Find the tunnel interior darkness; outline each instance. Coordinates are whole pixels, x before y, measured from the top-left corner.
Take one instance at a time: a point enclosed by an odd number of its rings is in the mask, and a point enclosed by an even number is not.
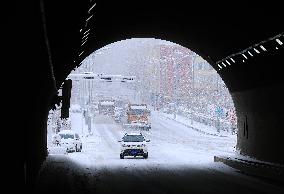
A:
[[[140,3],[96,1],[95,7],[93,7],[95,1],[81,2],[74,2],[66,1],[54,2],[41,0],[26,9],[32,11],[33,15],[28,18],[19,18],[32,28],[23,28],[23,33],[37,40],[32,43],[24,42],[31,47],[24,59],[30,63],[24,70],[26,81],[20,84],[25,92],[25,107],[28,103],[29,114],[23,115],[24,125],[25,148],[22,173],[23,180],[27,185],[32,185],[42,162],[46,156],[46,124],[48,113],[56,100],[56,92],[70,72],[80,64],[92,51],[110,43],[132,37],[156,37],[160,39],[171,40],[190,49],[200,55],[214,67],[227,85],[235,104],[238,120],[238,141],[237,145],[242,154],[270,162],[284,164],[283,155],[279,149],[283,147],[283,128],[282,124],[284,117],[284,97],[282,92],[284,88],[281,67],[283,63],[283,46],[276,39],[283,43],[283,28],[281,24],[281,11],[277,3],[269,5],[262,3],[256,4],[236,4],[224,8],[216,3],[208,4],[205,8],[202,3],[192,2],[189,6],[182,3],[165,3],[161,1],[150,2],[144,1]],[[268,51],[261,51],[259,55],[249,56],[248,51],[254,46],[260,50],[262,43]],[[234,64],[223,66],[221,70],[219,64],[225,63],[229,56],[234,59],[243,57]],[[250,22],[246,22],[253,14],[258,18]],[[269,9],[274,10],[272,14],[263,14]],[[87,40],[84,32],[89,34]],[[247,52],[244,57],[242,51]],[[278,49],[274,49],[276,44]]]

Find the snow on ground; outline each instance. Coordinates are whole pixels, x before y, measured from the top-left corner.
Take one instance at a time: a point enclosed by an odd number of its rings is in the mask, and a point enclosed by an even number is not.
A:
[[[183,117],[177,116],[176,121],[168,118],[165,114],[153,111],[151,116],[152,128],[148,131],[142,131],[146,138],[152,141],[148,143],[149,155],[149,159],[145,160],[134,160],[135,165],[154,163],[153,164],[175,165],[178,164],[191,164],[212,163],[214,155],[228,154],[233,155],[235,152],[236,136],[232,135],[228,135],[225,137],[214,136],[203,134],[187,126],[190,120],[187,120]],[[70,114],[71,122],[71,130],[75,131],[81,135],[83,144],[83,152],[69,154],[69,157],[79,162],[85,162],[100,165],[120,165],[132,164],[127,160],[118,160],[120,151],[120,143],[118,142],[124,134],[124,133],[132,129],[125,129],[122,124],[118,124],[114,122],[113,118],[106,116],[98,115],[93,119],[92,128],[93,135],[87,137],[82,135],[88,133],[87,126],[81,112],[73,112]],[[199,127],[202,130],[208,131],[211,127],[195,123],[195,127]],[[57,153],[59,149],[50,152]]]
[[[235,154],[236,137],[232,136],[222,137],[218,136],[206,135],[190,128],[178,122],[164,117],[159,114],[152,113],[152,128],[148,131],[143,131],[146,138],[152,141],[148,143],[149,159],[137,158],[131,158],[119,159],[120,143],[118,142],[126,132],[132,131],[129,129],[124,129],[122,123],[118,124],[114,122],[113,118],[106,116],[98,115],[93,119],[92,128],[93,135],[82,138],[83,144],[83,148],[82,152],[76,152],[63,155],[49,155],[42,168],[39,178],[37,188],[38,193],[123,193],[146,193],[259,193],[283,193],[283,189],[248,176],[240,174],[235,170],[221,163],[216,163],[212,160],[214,155],[229,154]],[[71,115],[73,125],[72,129],[80,132],[80,128],[82,119],[78,113],[72,113]]]
[[[82,113],[80,112],[72,112],[71,114],[70,112],[71,126],[71,130],[75,131],[76,132],[81,136],[85,134],[88,134],[88,128],[85,122],[85,120]]]
[[[206,135],[198,132],[175,121],[167,119],[156,112],[152,112],[152,128],[148,131],[142,131],[146,138],[152,140],[148,144],[149,156],[148,160],[142,159],[135,160],[131,159],[127,159],[123,160],[119,159],[120,149],[120,143],[118,142],[124,134],[126,132],[131,131],[131,129],[125,129],[122,124],[116,124],[111,117],[98,115],[94,118],[92,125],[92,136],[82,138],[83,144],[83,149],[82,153],[73,153],[68,156],[75,161],[89,164],[113,166],[136,165],[152,165],[156,164],[163,165],[175,165],[198,164],[205,164],[212,163],[214,155],[227,154],[233,154],[235,150],[236,139],[235,136],[222,137]],[[82,128],[82,121],[83,121],[81,113],[71,113],[71,122],[72,130],[76,130],[80,135]],[[84,130],[88,129],[85,126]]]
[[[48,154],[51,155],[58,155],[67,154],[66,148],[61,146],[50,146],[48,149]]]
[[[160,112],[159,113],[155,113],[163,117],[165,117],[169,119],[171,119],[175,121],[183,124],[189,127],[191,127],[196,130],[202,133],[207,134],[218,136],[227,136],[236,137],[236,135],[232,135],[231,133],[226,131],[220,130],[220,132],[217,131],[216,127],[211,126],[195,121],[192,120],[180,115],[176,115],[176,117],[174,120],[174,114],[168,114]]]

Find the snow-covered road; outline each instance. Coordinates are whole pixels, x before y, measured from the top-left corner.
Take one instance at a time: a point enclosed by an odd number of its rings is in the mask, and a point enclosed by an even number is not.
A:
[[[132,158],[122,159],[119,158],[120,146],[119,140],[127,130],[123,128],[121,124],[115,123],[112,118],[104,116],[97,116],[94,120],[92,128],[94,134],[83,139],[83,152],[71,153],[67,155],[50,155],[47,159],[43,166],[37,190],[41,193],[62,193],[66,192],[71,193],[240,193],[260,193],[258,192],[280,193],[284,191],[282,189],[238,173],[233,169],[226,166],[220,163],[214,163],[212,156],[222,154],[233,154],[236,141],[236,136],[221,137],[206,135],[200,133],[174,121],[161,116],[157,113],[152,114],[152,129],[143,132],[147,139],[152,141],[148,143],[149,159],[143,159]]]
[[[120,147],[118,140],[120,140],[124,133],[129,131],[120,124],[115,123],[112,118],[108,118],[107,116],[97,116],[94,121],[92,129],[93,129],[93,135],[83,139],[83,149],[82,153],[72,153],[68,155],[73,160],[79,163],[98,166],[103,165],[110,166],[141,165],[153,165],[151,164],[171,165],[204,164],[213,162],[213,156],[216,155],[226,153],[233,153],[236,142],[235,136],[221,137],[205,135],[166,118],[158,116],[160,114],[153,114],[152,123],[152,129],[148,131],[142,131],[146,138],[152,141],[148,143],[149,157],[147,160],[131,160],[127,159],[123,160],[119,159]]]

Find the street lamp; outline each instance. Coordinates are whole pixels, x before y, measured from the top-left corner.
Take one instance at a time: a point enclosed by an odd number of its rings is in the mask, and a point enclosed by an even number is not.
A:
[[[191,56],[193,57],[192,66],[192,87],[194,90],[194,80],[195,82],[194,76],[195,64],[196,58],[197,60],[198,55],[194,54]]]
[[[198,55],[194,53],[192,56],[193,57],[192,64],[192,69],[191,67],[192,73],[192,85],[191,92],[195,93],[194,92],[194,86],[195,88],[194,84],[195,80],[194,75],[195,77],[194,73],[195,67],[195,62],[198,57]],[[193,125],[193,113],[194,112],[190,111],[191,117],[191,125]]]

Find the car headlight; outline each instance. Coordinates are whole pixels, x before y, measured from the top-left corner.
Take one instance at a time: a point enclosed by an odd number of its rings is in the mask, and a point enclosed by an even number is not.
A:
[[[140,146],[144,147],[147,145],[143,144]]]
[[[122,147],[127,147],[127,145],[126,144],[122,144]]]

